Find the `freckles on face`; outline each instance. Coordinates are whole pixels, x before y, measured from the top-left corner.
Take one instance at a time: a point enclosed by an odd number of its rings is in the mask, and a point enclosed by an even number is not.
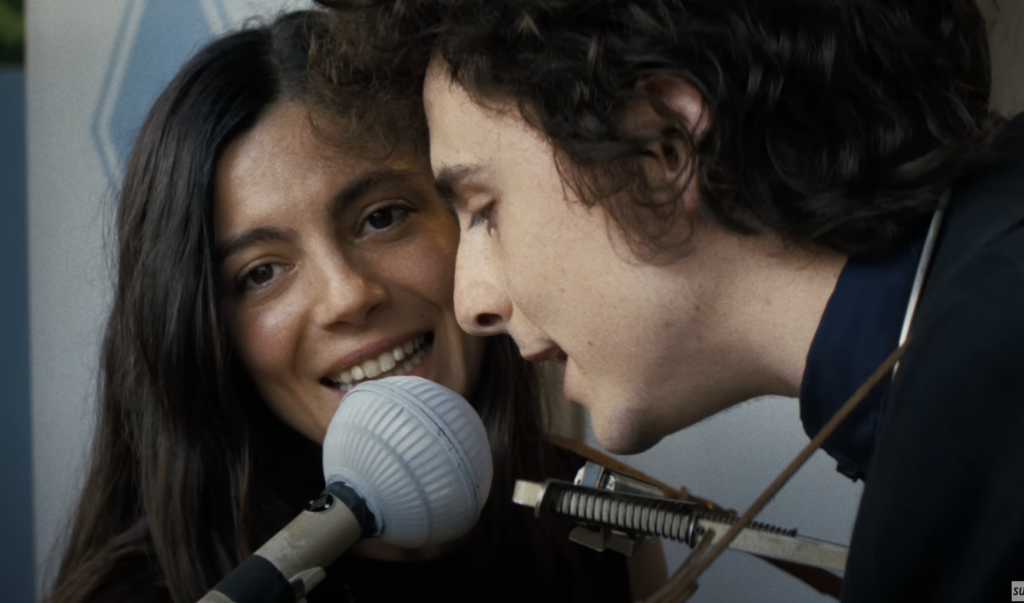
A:
[[[386,163],[370,162],[325,144],[312,130],[305,108],[281,103],[270,108],[258,124],[227,147],[218,165],[214,214],[221,281],[221,304],[235,351],[265,402],[279,419],[313,441],[321,442],[343,393],[360,381],[408,373],[433,380],[465,395],[478,371],[483,342],[458,330],[451,296],[459,228],[435,191],[425,157],[401,154]]]
[[[622,298],[616,282],[611,281],[609,261],[622,263],[621,250],[610,249],[609,222],[602,211],[585,207],[563,180],[556,161],[554,148],[541,132],[529,126],[513,108],[482,108],[458,84],[452,84],[443,62],[433,61],[424,88],[425,107],[430,128],[432,165],[441,182],[450,181],[456,210],[460,215],[462,238],[457,279],[466,284],[457,293],[461,300],[480,300],[467,305],[463,323],[471,323],[474,314],[502,316],[503,326],[516,340],[524,354],[540,351],[554,340],[566,351],[609,344],[595,339],[591,328],[622,325],[627,319],[598,311]],[[483,207],[492,207],[486,225],[473,226],[472,214]]]
[[[499,326],[513,336],[525,357],[542,357],[556,351],[566,354],[566,395],[589,408],[598,440],[621,451],[642,449],[666,434],[657,431],[687,385],[704,379],[701,355],[687,343],[698,326],[687,308],[694,305],[693,286],[680,278],[675,266],[646,265],[633,254],[611,217],[600,205],[587,209],[562,179],[551,142],[510,107],[502,112],[479,106],[458,84],[453,84],[444,62],[433,60],[424,87],[424,102],[430,128],[431,160],[436,174],[471,174],[465,178],[452,178],[454,205],[459,214],[463,242],[459,254],[459,300],[465,300],[464,325],[477,315],[500,316]],[[487,202],[493,206],[485,227],[473,225],[469,217]],[[460,257],[466,248],[490,259],[485,262]]]
[[[296,327],[303,319],[303,308],[300,301],[282,296],[273,303],[252,305],[235,302],[228,305],[229,330],[242,361],[252,374],[270,376],[291,371],[296,360],[294,351],[299,348],[302,331]],[[267,396],[271,400],[280,400],[281,395]],[[268,378],[263,382],[274,382]]]
[[[509,125],[515,123],[511,110],[484,109],[475,103],[461,87],[452,83],[442,62],[434,60],[425,81],[424,99],[431,140],[431,160],[440,187],[448,191],[459,219],[461,234],[458,257],[460,268],[455,280],[464,284],[455,290],[463,325],[470,330],[476,325],[478,316],[500,316],[506,321],[501,325],[523,348],[528,326],[522,311],[513,312],[511,306],[541,298],[554,298],[564,293],[566,265],[552,260],[552,233],[568,232],[564,216],[553,214],[534,214],[520,200],[528,197],[542,204],[556,199],[564,203],[565,199],[559,177],[551,161],[552,150],[524,144],[524,139],[532,139],[534,132],[526,127],[509,135]],[[509,298],[508,291],[518,277],[527,274],[532,285],[531,295]]]
[[[305,132],[305,112],[293,105],[277,105],[253,128],[228,145],[218,162],[214,216],[218,246],[222,249],[220,298],[234,350],[269,408],[287,424],[316,442],[321,440],[340,395],[329,396],[318,388],[309,367],[313,365],[308,339],[314,299],[308,295],[325,253],[331,225],[322,207],[346,175],[331,163]]]
[[[433,221],[423,226],[423,231],[415,244],[409,246],[406,252],[389,259],[386,266],[390,275],[404,282],[408,282],[441,307],[451,307],[456,253],[458,248],[459,232],[457,223],[448,215],[439,214]]]

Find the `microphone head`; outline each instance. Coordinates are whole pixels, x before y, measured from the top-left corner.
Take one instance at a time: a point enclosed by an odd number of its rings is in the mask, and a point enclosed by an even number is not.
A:
[[[401,376],[360,383],[344,396],[330,424],[323,445],[323,466],[326,483],[344,482],[362,495],[377,521],[380,541],[405,548],[417,548],[451,541],[467,533],[477,521],[489,494],[493,470],[492,459],[485,429],[479,416],[469,403],[457,393],[441,385],[419,377]]]

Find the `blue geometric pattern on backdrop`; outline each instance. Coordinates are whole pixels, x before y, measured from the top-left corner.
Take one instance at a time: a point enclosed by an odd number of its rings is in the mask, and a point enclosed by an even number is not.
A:
[[[113,51],[109,60],[103,88],[92,122],[92,138],[110,185],[119,188],[124,167],[139,130],[151,106],[182,65],[206,42],[226,29],[228,20],[222,0],[128,0],[122,16]]]

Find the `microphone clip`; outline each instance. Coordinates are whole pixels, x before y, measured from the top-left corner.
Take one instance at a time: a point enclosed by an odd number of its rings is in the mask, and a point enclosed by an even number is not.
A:
[[[588,461],[572,483],[558,480],[547,480],[542,483],[517,480],[513,495],[513,503],[533,507],[536,518],[561,517],[575,520],[578,524],[571,533],[570,540],[598,551],[613,550],[630,556],[640,543],[654,536],[677,541],[695,547],[709,534],[715,543],[724,536],[736,519],[734,514],[710,511],[692,501],[666,498],[660,486]],[[795,530],[753,521],[729,544],[729,548],[784,562],[791,562],[837,572],[844,571],[848,547],[798,535]]]
[[[663,496],[662,487],[652,483],[603,466],[589,460],[576,474],[573,485],[602,490],[658,498]],[[615,528],[595,522],[587,522],[573,528],[569,536],[569,540],[597,551],[612,550],[629,557],[633,555],[638,545],[651,540],[652,536],[639,532]]]

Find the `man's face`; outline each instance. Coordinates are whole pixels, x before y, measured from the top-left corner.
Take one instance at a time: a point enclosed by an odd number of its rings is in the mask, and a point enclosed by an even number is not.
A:
[[[560,359],[565,363],[565,395],[590,410],[597,439],[612,452],[639,452],[667,435],[744,398],[729,382],[733,365],[728,362],[729,336],[722,331],[715,301],[721,297],[715,272],[717,247],[714,233],[702,229],[698,242],[684,259],[668,265],[643,263],[632,254],[604,209],[584,207],[560,177],[550,142],[512,110],[499,111],[476,104],[461,87],[450,82],[446,64],[435,59],[425,82],[425,105],[430,131],[431,162],[440,187],[449,194],[458,215],[461,233],[456,266],[455,307],[460,325],[472,334],[510,333],[527,360]]]

